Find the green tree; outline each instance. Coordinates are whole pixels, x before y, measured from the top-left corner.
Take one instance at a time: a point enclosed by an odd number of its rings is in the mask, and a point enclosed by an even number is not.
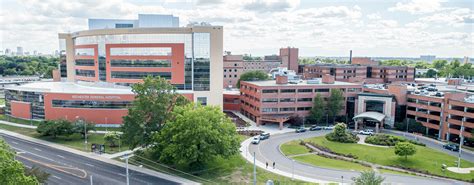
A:
[[[188,104],[188,105],[176,107],[173,112],[172,117],[163,128],[160,133],[156,133],[154,138],[155,144],[153,149],[155,156],[161,161],[168,163],[190,167],[192,169],[200,169],[208,162],[218,157],[226,158],[238,153],[240,145],[235,126],[231,120],[217,107],[213,106],[204,106],[197,104]]]
[[[183,105],[189,102],[186,98],[176,92],[176,88],[165,79],[160,77],[151,77],[149,76],[145,78],[143,83],[137,83],[132,86],[132,91],[136,94],[135,99],[133,102],[133,106],[129,107],[128,114],[124,118],[124,123],[121,128],[123,135],[124,143],[129,144],[130,148],[134,148],[140,145],[144,146],[150,144],[153,132],[158,132],[169,117],[171,112],[176,105]]]
[[[50,120],[44,121],[38,125],[37,129],[36,129],[39,134],[43,136],[51,136],[55,138],[58,136],[66,136],[66,137],[71,135],[75,132],[74,131],[73,125],[69,121],[61,119],[62,120]]]
[[[436,69],[440,70],[444,68],[448,63],[446,60],[435,60],[434,62],[433,60],[432,66]]]
[[[105,143],[109,145],[111,147],[115,147],[119,145],[117,145],[120,141],[121,134],[117,133],[119,132],[114,131],[113,132],[109,132],[104,135],[104,139]]]
[[[334,121],[336,116],[338,116],[339,112],[343,109],[344,97],[342,90],[338,89],[332,89],[331,92],[330,96],[328,100],[327,105],[328,116],[333,118],[333,123]]]
[[[33,176],[29,176],[25,174],[25,170],[23,166],[19,161],[15,160],[15,154],[2,138],[0,141],[0,180],[1,184],[10,185],[19,185],[17,184],[26,185],[35,185],[39,184],[38,180]]]
[[[428,69],[425,75],[427,78],[432,78],[436,77],[437,73],[434,69]]]
[[[89,123],[83,120],[79,120],[75,122],[73,128],[74,133],[78,133],[81,134],[82,138],[84,138],[86,133],[87,133],[92,130],[94,131],[96,130],[95,125],[96,124]],[[85,130],[84,127],[84,123],[85,125]]]
[[[346,124],[342,123],[335,124],[334,131],[330,133],[325,136],[326,138],[327,139],[331,141],[345,143],[356,143],[359,139],[356,135],[351,133],[346,130],[347,128]]]
[[[323,99],[319,93],[314,97],[313,104],[313,106],[310,111],[310,119],[314,120],[317,124],[320,123],[324,115],[325,107],[325,103]]]
[[[25,168],[25,175],[30,176],[35,176],[39,183],[46,183],[47,179],[49,178],[50,174],[43,171],[38,167],[36,166],[31,167],[33,168]]]
[[[378,175],[373,171],[362,171],[359,177],[353,177],[352,179],[356,185],[378,185],[382,184],[385,179],[385,178],[379,175]]]
[[[406,161],[409,155],[414,155],[416,152],[416,148],[413,144],[405,142],[399,142],[395,145],[394,152],[395,154],[400,156],[404,156],[405,158]]]
[[[268,74],[263,71],[255,70],[257,71],[249,71],[242,74],[241,75],[237,83],[237,87],[241,88],[240,87],[240,82],[243,81],[256,81],[265,80],[269,79],[269,78]]]

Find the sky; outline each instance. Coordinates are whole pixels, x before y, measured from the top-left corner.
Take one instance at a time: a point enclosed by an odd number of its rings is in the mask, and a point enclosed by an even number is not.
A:
[[[349,50],[353,50],[353,56],[419,57],[421,55],[435,55],[439,57],[460,57],[467,56],[474,57],[474,0],[398,0],[259,0],[84,0],[80,1],[70,0],[0,0],[0,50],[7,48],[15,50],[17,46],[22,46],[26,52],[36,50],[43,53],[51,53],[58,48],[58,33],[82,31],[87,29],[87,18],[118,18],[137,19],[139,13],[171,14],[180,17],[180,26],[185,26],[190,22],[207,22],[211,24],[224,26],[224,50],[237,54],[249,53],[255,56],[277,54],[280,47],[299,47],[300,56],[348,56]]]

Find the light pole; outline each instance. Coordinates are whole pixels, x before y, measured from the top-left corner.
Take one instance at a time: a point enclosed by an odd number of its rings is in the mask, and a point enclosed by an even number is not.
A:
[[[91,174],[90,177],[90,184],[93,185],[93,179]]]
[[[464,128],[464,121],[465,117],[464,119],[463,117],[462,122],[460,134],[460,141],[458,153],[458,168],[460,168],[461,160],[461,154],[462,146],[464,138],[463,136]]]
[[[131,184],[129,182],[129,175],[128,160],[129,158],[134,156],[133,154],[129,155],[127,154],[123,157],[119,159],[121,159],[126,161],[126,185],[127,185]]]
[[[87,133],[85,121],[84,123],[80,118],[79,120],[79,116],[76,116],[76,120],[84,125],[84,140],[85,138],[84,143],[84,151],[88,152],[87,151]]]

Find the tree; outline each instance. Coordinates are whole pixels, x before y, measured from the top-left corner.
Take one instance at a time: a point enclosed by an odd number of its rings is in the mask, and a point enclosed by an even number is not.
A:
[[[327,103],[328,116],[333,118],[333,123],[335,119],[335,118],[343,108],[344,98],[342,90],[338,89],[332,89],[331,92],[330,96]]]
[[[444,68],[447,64],[448,62],[445,60],[434,60],[432,64],[434,68],[440,70]]]
[[[80,121],[76,121],[73,127],[74,133],[78,133],[81,134],[82,138],[84,138],[86,133],[87,133],[92,130],[96,131],[95,125],[91,123],[89,123],[83,120],[78,120]],[[86,128],[84,130],[84,123]]]
[[[183,105],[189,102],[186,98],[176,92],[176,88],[165,79],[160,77],[153,77],[149,76],[145,78],[143,83],[137,83],[132,86],[132,90],[136,95],[132,105],[128,110],[128,114],[124,118],[122,129],[124,142],[128,144],[132,149],[140,145],[144,146],[150,144],[153,132],[158,132],[169,117],[171,112],[176,105]]]
[[[407,160],[407,157],[410,155],[414,155],[416,152],[416,148],[413,144],[405,142],[398,142],[395,146],[394,151],[396,155],[403,156],[405,157],[405,160]]]
[[[226,158],[238,153],[240,145],[235,126],[231,120],[217,107],[213,106],[204,106],[192,103],[184,106],[180,106],[175,108],[172,115],[174,117],[168,121],[160,132],[155,134],[154,140],[155,144],[153,148],[154,156],[162,162],[186,166],[195,169],[200,169],[208,162],[218,157]]]
[[[38,180],[33,176],[29,176],[25,174],[25,170],[23,166],[19,161],[15,160],[15,154],[2,138],[0,140],[0,183],[7,185],[15,185],[19,184],[26,185],[35,185],[39,184]]]
[[[46,183],[47,179],[49,178],[50,174],[43,171],[38,167],[36,166],[31,167],[33,168],[25,168],[25,175],[30,176],[35,176],[39,183]]]
[[[294,126],[301,126],[303,124],[304,120],[302,117],[297,114],[292,115],[289,119],[288,122],[289,123]]]
[[[52,136],[55,138],[58,136],[67,136],[65,137],[72,135],[74,132],[73,125],[69,121],[62,119],[58,120],[50,120],[44,121],[38,125],[37,129],[36,129],[38,133],[39,133],[43,136]]]
[[[427,78],[432,78],[436,77],[437,73],[434,69],[428,69],[425,75]]]
[[[113,132],[109,132],[104,135],[104,139],[105,143],[109,145],[111,147],[116,147],[118,143],[120,140],[121,135],[118,132],[114,131]]]
[[[268,74],[263,71],[255,70],[257,71],[249,71],[242,74],[241,75],[237,83],[237,87],[240,87],[240,82],[243,81],[254,81],[265,80],[269,79],[269,78]]]
[[[310,111],[310,119],[314,120],[316,123],[320,123],[324,115],[325,109],[325,103],[323,99],[319,93],[315,96],[315,97],[313,101],[313,106]]]
[[[352,179],[355,183],[357,185],[378,185],[382,184],[385,179],[385,178],[379,175],[375,175],[377,174],[373,171],[363,171],[359,177],[353,177]]]
[[[346,124],[342,123],[335,124],[334,131],[326,135],[326,139],[331,141],[345,143],[356,143],[359,139],[356,135],[351,133],[346,130],[347,129]]]

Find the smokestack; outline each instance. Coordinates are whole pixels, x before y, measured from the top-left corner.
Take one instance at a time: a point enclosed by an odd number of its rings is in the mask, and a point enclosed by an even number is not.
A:
[[[352,64],[352,50],[350,50],[349,64]]]

